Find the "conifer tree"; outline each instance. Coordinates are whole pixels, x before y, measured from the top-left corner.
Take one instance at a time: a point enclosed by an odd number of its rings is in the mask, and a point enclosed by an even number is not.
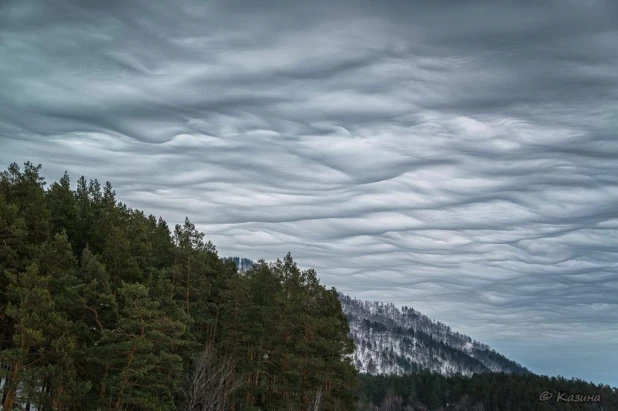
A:
[[[134,283],[141,281],[144,277],[136,258],[131,251],[131,243],[130,238],[127,232],[127,226],[112,226],[105,241],[106,246],[101,255],[101,259],[107,270],[111,278],[110,284],[114,293],[116,293],[122,281]]]
[[[105,382],[110,371],[111,363],[105,355],[104,346],[101,345],[107,333],[116,328],[119,314],[117,301],[111,289],[109,276],[101,261],[86,247],[82,253],[80,272],[81,282],[79,293],[79,303],[81,307],[80,340],[84,346],[84,353],[78,360],[80,377],[93,383],[93,388],[88,394],[88,403],[101,406],[107,394]]]
[[[24,219],[27,229],[29,241],[33,245],[38,245],[44,242],[48,238],[50,229],[50,215],[46,201],[44,188],[46,183],[40,175],[41,165],[35,166],[29,162],[25,162],[23,173],[16,163],[11,164],[7,170],[3,172],[0,178],[0,189],[8,201],[18,206],[20,214]]]
[[[123,282],[118,291],[120,302],[120,316],[117,328],[106,332],[100,344],[101,348],[99,354],[105,356],[111,364],[108,374],[104,382],[106,389],[104,406],[117,410],[129,407],[140,409],[174,409],[174,400],[183,367],[181,357],[170,350],[170,347],[181,343],[181,339],[185,332],[185,326],[180,322],[172,320],[163,313],[158,302],[151,298],[147,287],[141,284],[131,284]]]
[[[11,283],[8,288],[10,300],[7,313],[15,322],[15,332],[13,336],[13,347],[0,353],[0,357],[3,363],[10,364],[10,370],[8,380],[8,389],[3,406],[5,410],[12,410],[16,405],[31,401],[44,402],[45,398],[37,390],[45,383],[49,383],[56,394],[56,401],[61,401],[68,388],[73,395],[89,391],[88,383],[78,384],[75,378],[73,364],[74,353],[71,347],[75,337],[71,323],[61,311],[57,310],[50,291],[51,275],[41,275],[38,264],[33,263],[26,271],[17,275],[11,275]],[[22,398],[17,397],[19,385],[23,385]]]
[[[157,268],[163,268],[172,266],[174,255],[174,247],[171,236],[171,233],[167,224],[162,218],[156,219],[152,214],[149,218],[152,240],[153,265]]]
[[[10,411],[21,403],[21,399],[17,397],[18,389],[24,378],[24,371],[35,365],[44,358],[38,351],[32,356],[31,349],[37,349],[44,345],[46,332],[50,322],[47,314],[53,311],[53,302],[47,286],[49,279],[39,275],[37,264],[31,264],[26,271],[19,274],[9,274],[10,283],[7,289],[7,294],[9,302],[5,312],[14,322],[13,346],[0,352],[0,360],[9,367],[6,373],[5,391],[3,397],[3,410]]]
[[[174,265],[171,272],[177,300],[182,303],[186,311],[193,319],[191,330],[192,334],[196,340],[203,344],[207,343],[209,330],[209,302],[212,298],[210,291],[211,282],[215,274],[215,261],[218,262],[216,251],[211,243],[203,243],[204,234],[198,231],[187,217],[183,226],[176,225],[174,233],[174,242],[177,246]]]
[[[63,229],[61,233],[57,234],[49,241],[42,245],[38,254],[38,264],[41,275],[50,277],[49,288],[53,298],[56,310],[62,312],[73,320],[76,320],[77,312],[79,308],[78,299],[78,289],[80,285],[80,280],[77,273],[78,269],[77,260],[74,256],[66,233]]]
[[[76,230],[77,210],[77,203],[73,192],[70,185],[70,178],[66,170],[63,177],[57,182],[52,183],[49,190],[46,193],[47,201],[50,212],[50,223],[52,235],[58,234],[64,230],[71,241],[75,241]]]
[[[27,229],[23,217],[20,216],[19,209],[15,204],[11,204],[7,202],[3,194],[0,194],[0,350],[10,347],[13,333],[13,326],[11,318],[6,313],[8,302],[7,290],[10,276],[15,275],[20,271],[24,271],[30,260],[30,249],[27,236]]]
[[[76,232],[74,240],[73,239],[74,250],[77,255],[81,255],[82,252],[89,244],[92,233],[92,227],[94,224],[93,212],[89,195],[88,183],[83,175],[78,180],[76,190],[74,194],[75,198],[75,202],[77,209],[77,214],[75,222]]]

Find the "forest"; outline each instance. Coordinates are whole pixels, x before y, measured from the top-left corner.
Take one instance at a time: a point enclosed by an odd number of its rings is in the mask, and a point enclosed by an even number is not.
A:
[[[618,409],[616,390],[581,381],[538,376],[494,373],[449,377],[423,372],[400,376],[359,375],[352,363],[354,341],[336,289],[322,286],[314,269],[300,270],[290,254],[270,264],[261,259],[245,271],[239,271],[232,260],[219,257],[216,248],[188,219],[170,228],[164,220],[129,207],[117,200],[111,184],[79,178],[73,190],[68,173],[48,186],[41,174],[41,167],[28,162],[22,167],[12,164],[0,174],[0,401],[3,410],[176,410],[199,411],[242,410],[379,410],[398,411],[421,410],[500,411]],[[538,401],[543,391],[601,396],[595,403]],[[381,327],[376,323],[366,322],[365,327]]]
[[[609,411],[618,410],[618,391],[606,385],[599,385],[576,379],[542,376],[532,374],[482,373],[467,377],[458,375],[447,377],[435,373],[422,372],[399,376],[374,376],[361,373],[359,391],[360,396],[358,410],[363,411],[541,411],[551,410],[572,411],[596,410]]]
[[[340,293],[339,298],[342,304],[342,308],[348,319],[351,335],[355,343],[354,363],[358,371],[374,375],[383,374],[409,374],[427,370],[445,375],[459,375],[470,376],[475,373],[499,372],[522,374],[531,372],[523,366],[505,357],[486,345],[474,340],[470,337],[451,330],[449,326],[431,319],[410,307],[404,306],[401,310],[391,303],[384,304],[378,301],[362,301]]]
[[[111,184],[80,178],[73,191],[68,173],[48,187],[39,167],[27,162],[22,168],[13,163],[0,176],[0,350],[2,410],[76,410],[294,410],[309,409],[350,410],[356,407],[357,374],[349,359],[354,347],[336,290],[322,286],[314,270],[300,271],[290,254],[273,263],[258,262],[247,272],[239,273],[234,263],[220,258],[214,245],[188,220],[171,229],[164,220],[128,207],[117,200]]]

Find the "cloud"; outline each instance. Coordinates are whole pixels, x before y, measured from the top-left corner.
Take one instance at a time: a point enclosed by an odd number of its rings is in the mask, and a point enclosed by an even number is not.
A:
[[[618,98],[616,4],[611,1],[476,2],[457,5],[447,2],[362,1],[318,2],[177,1],[174,6],[152,1],[55,1],[50,3],[12,0],[0,5],[0,163],[40,161],[49,180],[58,179],[66,168],[72,175],[111,181],[121,200],[175,223],[189,216],[225,254],[272,260],[290,251],[302,267],[315,267],[324,282],[354,296],[409,305],[508,353],[536,371],[564,373],[591,379],[598,375],[618,385],[618,374],[599,371],[598,363],[616,370],[610,345],[599,342],[599,334],[610,341],[618,340],[618,212],[618,151],[615,116]],[[541,361],[539,352],[563,352],[571,358],[569,368],[557,357]]]

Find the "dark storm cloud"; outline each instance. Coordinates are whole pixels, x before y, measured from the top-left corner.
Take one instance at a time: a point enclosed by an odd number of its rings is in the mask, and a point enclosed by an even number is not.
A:
[[[63,171],[112,182],[122,201],[179,223],[187,214],[226,255],[273,259],[291,251],[302,267],[316,267],[324,282],[354,296],[409,305],[493,345],[539,372],[564,374],[618,383],[613,348],[618,340],[618,142],[616,134],[618,103],[618,9],[614,1],[467,2],[425,1],[254,2],[242,1],[51,1],[12,1],[0,3],[0,162],[33,160],[44,164],[48,179],[58,179]]]

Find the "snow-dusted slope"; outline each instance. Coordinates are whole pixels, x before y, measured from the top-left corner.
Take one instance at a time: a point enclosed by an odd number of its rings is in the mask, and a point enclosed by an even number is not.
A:
[[[528,373],[527,369],[497,353],[486,345],[473,340],[469,337],[452,331],[448,326],[430,319],[411,308],[404,307],[401,311],[393,305],[359,300],[340,294],[343,310],[349,320],[351,335],[355,342],[354,363],[359,371],[374,374],[399,374],[427,370],[445,375],[460,373],[464,375],[487,372]]]

